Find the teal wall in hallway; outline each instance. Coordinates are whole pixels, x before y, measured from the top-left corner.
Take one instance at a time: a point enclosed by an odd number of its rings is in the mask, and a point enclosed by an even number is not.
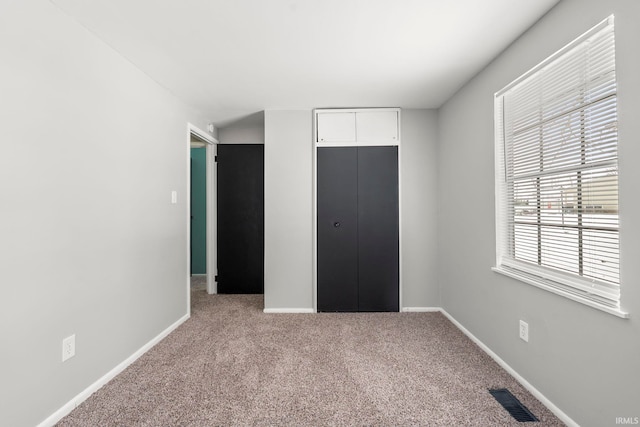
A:
[[[192,274],[206,274],[206,148],[191,148],[191,213],[192,217],[191,228],[192,255]]]

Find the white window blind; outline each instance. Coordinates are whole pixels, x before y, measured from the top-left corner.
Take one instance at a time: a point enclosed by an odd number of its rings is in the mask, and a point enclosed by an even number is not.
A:
[[[497,263],[498,267],[578,299],[609,307],[619,308],[619,255],[617,95],[615,65],[614,24],[612,16],[595,27],[511,84],[496,95],[496,145]]]

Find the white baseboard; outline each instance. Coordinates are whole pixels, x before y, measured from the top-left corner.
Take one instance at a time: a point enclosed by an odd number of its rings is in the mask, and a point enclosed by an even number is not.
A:
[[[403,312],[419,312],[441,312],[443,308],[437,307],[404,307],[400,310]]]
[[[579,425],[560,409],[556,406],[538,390],[519,374],[502,359],[449,314],[443,309],[439,310],[459,329],[476,344],[496,362],[511,375],[526,389],[563,422],[570,427],[579,427]]]
[[[69,414],[74,409],[99,389],[120,373],[180,325],[189,319],[190,315],[186,314],[167,328],[106,374],[73,398],[63,406],[39,424],[38,427],[52,427],[65,416]]]
[[[316,312],[311,308],[265,308],[263,311],[264,313],[271,314],[275,313],[286,314],[302,313],[306,314]]]

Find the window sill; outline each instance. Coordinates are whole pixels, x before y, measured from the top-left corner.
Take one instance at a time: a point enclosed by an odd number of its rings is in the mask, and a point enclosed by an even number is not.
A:
[[[545,290],[596,309],[597,309],[621,318],[629,318],[630,314],[615,307],[611,307],[563,290],[557,287],[551,286],[550,287],[548,279],[539,278],[528,274],[519,272],[515,269],[499,267],[492,267],[492,270],[497,273],[504,275],[523,282]]]

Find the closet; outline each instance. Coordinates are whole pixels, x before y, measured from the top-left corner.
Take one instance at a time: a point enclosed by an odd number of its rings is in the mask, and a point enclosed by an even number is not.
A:
[[[352,109],[346,110],[316,110],[316,167],[317,245],[317,311],[399,311],[399,180],[398,175],[399,109]]]

